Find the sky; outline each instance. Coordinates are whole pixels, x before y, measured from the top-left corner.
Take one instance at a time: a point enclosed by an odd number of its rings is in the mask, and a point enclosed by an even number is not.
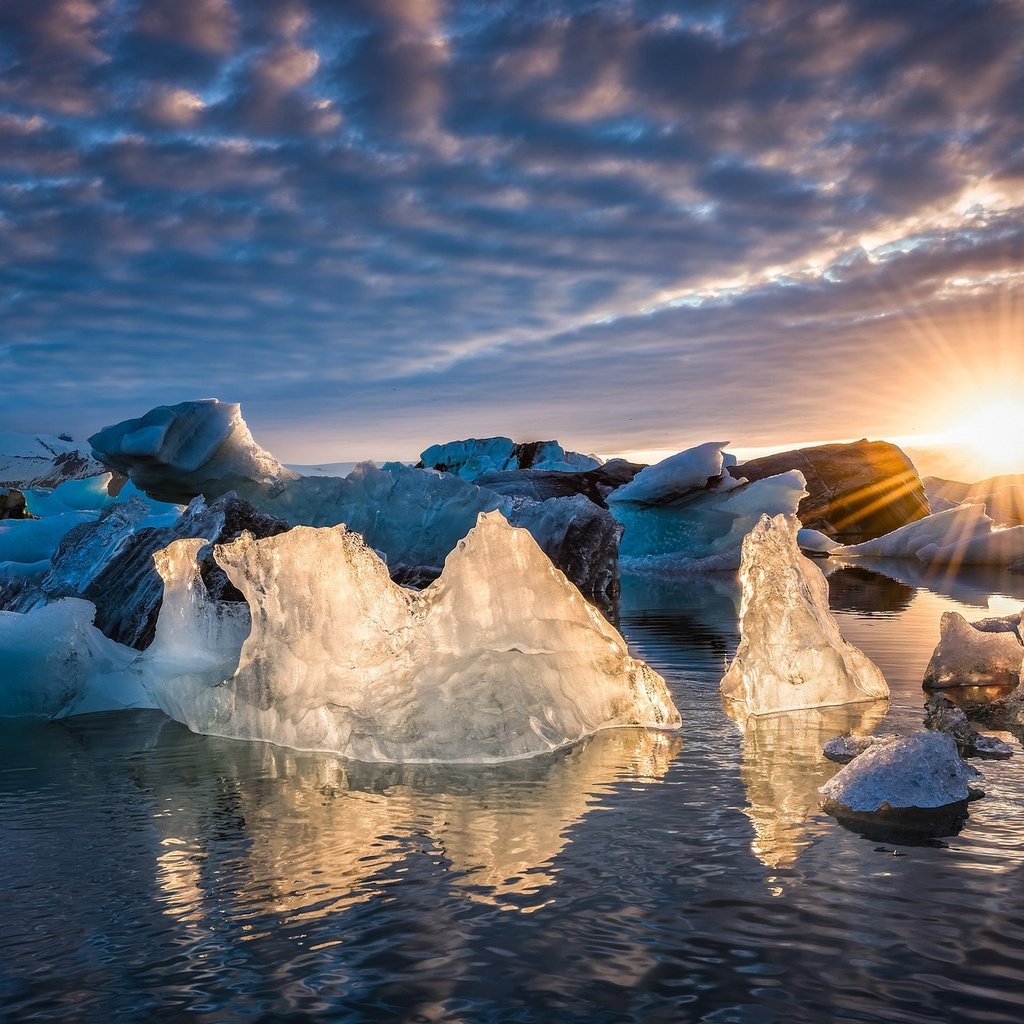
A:
[[[712,438],[754,448],[866,436],[940,440],[994,403],[1011,410],[1024,397],[1024,4],[1019,0],[579,2],[396,0],[0,0],[0,429],[85,434],[153,407],[207,396],[240,403],[257,440],[285,461],[304,463],[374,457],[414,458],[428,443],[469,436],[556,437],[573,449],[605,453],[672,451]],[[1024,435],[1011,414],[1001,428]]]

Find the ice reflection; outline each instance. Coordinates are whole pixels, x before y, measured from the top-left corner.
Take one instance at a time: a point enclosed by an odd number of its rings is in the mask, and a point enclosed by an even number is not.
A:
[[[274,747],[179,734],[179,740],[191,749],[187,772],[145,780],[165,809],[153,818],[162,838],[156,873],[164,911],[184,925],[209,924],[208,911],[225,912],[223,879],[230,875],[234,921],[256,928],[267,913],[291,923],[307,921],[383,896],[398,874],[442,874],[469,898],[511,910],[532,911],[556,899],[557,857],[570,840],[569,831],[620,782],[651,783],[661,780],[681,746],[679,735],[638,729],[607,730],[569,750],[543,758],[492,766],[368,765]]]
[[[725,703],[726,710],[741,732],[741,776],[746,790],[747,804],[745,811],[756,831],[751,850],[767,866],[775,868],[792,865],[815,836],[831,827],[820,814],[818,789],[839,768],[824,757],[821,749],[828,738],[846,732],[869,733],[875,730],[886,713],[888,703],[884,701],[756,716],[745,714],[742,706],[730,701]]]

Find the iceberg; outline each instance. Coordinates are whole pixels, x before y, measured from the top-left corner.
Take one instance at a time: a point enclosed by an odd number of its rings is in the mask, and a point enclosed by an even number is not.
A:
[[[621,561],[633,570],[718,570],[738,568],[742,541],[762,515],[793,514],[805,493],[803,477],[797,470],[750,483],[735,479],[726,471],[736,460],[723,450],[727,442],[709,442],[673,456],[638,473],[631,482],[608,494],[607,502],[611,513],[625,528],[619,551]]]
[[[57,718],[98,711],[154,706],[139,677],[129,671],[137,653],[106,638],[93,624],[94,608],[89,602],[73,598],[67,598],[25,613],[0,611],[0,717],[28,717]]]
[[[829,609],[827,581],[812,561],[799,554],[797,543],[799,523],[795,516],[763,517],[743,542],[741,571],[740,641],[734,658],[720,684],[724,698],[742,703],[748,713],[755,715],[868,701],[889,697],[889,688],[881,672],[861,651],[844,640]]]
[[[246,599],[252,622],[246,636],[246,624],[210,599],[197,582],[196,541],[173,543],[156,561],[166,587],[153,646],[143,657],[148,685],[159,707],[197,732],[268,741],[295,748],[336,752],[358,760],[406,762],[491,762],[529,757],[567,745],[599,730],[632,724],[671,730],[681,722],[663,679],[643,663],[632,659],[621,636],[547,558],[527,531],[510,526],[499,513],[485,513],[449,555],[440,578],[420,592],[394,584],[385,566],[360,537],[343,526],[319,529],[302,527],[258,541],[247,535],[214,549],[214,557]]]
[[[471,481],[483,474],[521,469],[574,472],[591,470],[601,466],[601,460],[595,457],[567,451],[555,440],[518,443],[501,436],[481,439],[473,438],[432,445],[421,453],[419,467],[446,472]]]
[[[246,497],[251,486],[263,487],[299,478],[298,474],[286,468],[256,443],[241,415],[239,405],[207,399],[156,407],[140,418],[126,421],[105,428],[89,438],[94,457],[106,466],[128,477],[137,486],[158,501],[184,503],[199,495],[215,498],[233,490]]]
[[[237,406],[212,399],[156,408],[142,417],[108,427],[91,438],[97,456],[157,501],[184,501],[201,494],[211,501],[233,490],[260,509],[293,525],[321,527],[343,524],[358,532],[384,556],[395,580],[422,586],[439,575],[446,556],[473,526],[479,513],[500,510],[512,523],[530,530],[549,556],[578,585],[585,596],[614,618],[619,589],[617,557],[620,527],[608,512],[578,495],[535,502],[520,496],[499,495],[454,475],[392,462],[379,467],[371,462],[359,463],[346,477],[304,476],[286,468],[256,444]]]
[[[97,515],[92,512],[70,512],[52,516],[42,519],[16,519],[0,520],[0,562],[33,563],[50,559],[58,548],[65,535],[78,526],[95,521]]]
[[[941,688],[965,685],[1016,684],[1020,681],[1024,651],[1018,631],[1021,619],[1020,615],[999,619],[987,619],[971,624],[960,613],[949,611],[943,613],[940,622],[940,639],[926,668],[924,683],[925,688]]]
[[[1007,565],[1024,557],[1024,525],[1001,529],[995,527],[983,504],[960,505],[928,516],[876,539],[836,549],[832,554],[845,558],[876,557],[915,559],[926,564],[959,566],[977,564]]]

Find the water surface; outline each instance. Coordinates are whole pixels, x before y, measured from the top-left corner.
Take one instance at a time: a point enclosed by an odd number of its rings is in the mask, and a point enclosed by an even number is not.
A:
[[[880,664],[893,690],[892,703],[737,721],[722,709],[717,683],[737,643],[735,584],[727,578],[679,583],[625,580],[622,626],[633,650],[665,675],[685,719],[681,735],[619,729],[549,758],[491,767],[373,767],[256,744],[196,736],[155,712],[95,715],[61,722],[0,724],[0,863],[5,895],[0,927],[0,1017],[13,1020],[617,1022],[1019,1021],[1024,1013],[1024,757],[984,764],[986,792],[959,834],[925,846],[882,845],[847,830],[819,810],[816,789],[837,769],[819,754],[823,739],[852,727],[908,732],[920,726],[923,698],[920,682],[945,609],[976,618],[1020,610],[1024,578],[985,572],[930,579],[887,565],[888,578],[863,567],[832,567],[832,601],[844,633]]]

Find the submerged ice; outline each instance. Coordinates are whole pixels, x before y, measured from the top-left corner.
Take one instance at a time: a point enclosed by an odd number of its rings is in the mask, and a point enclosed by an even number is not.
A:
[[[342,526],[318,529],[298,527],[277,537],[255,540],[248,536],[214,549],[215,557],[247,600],[252,629],[205,596],[197,581],[196,542],[180,541],[161,554],[157,565],[167,587],[153,646],[146,655],[149,686],[160,707],[196,731],[272,742],[302,749],[328,750],[366,761],[497,761],[532,756],[573,742],[598,730],[619,726],[677,727],[681,721],[660,675],[629,656],[624,640],[545,556],[527,531],[510,527],[500,513],[485,514],[449,556],[441,577],[422,592],[407,590],[390,580],[386,566],[359,537]]]

